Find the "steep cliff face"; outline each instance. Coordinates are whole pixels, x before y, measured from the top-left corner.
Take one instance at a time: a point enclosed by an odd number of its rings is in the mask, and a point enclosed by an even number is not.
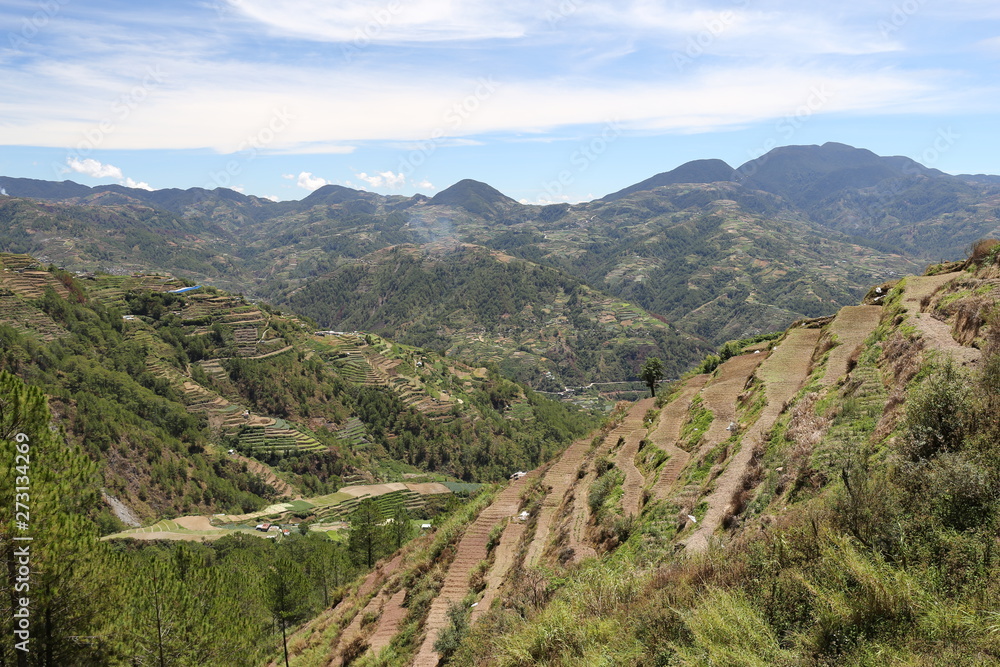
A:
[[[872,288],[862,305],[843,308],[836,316],[798,322],[777,338],[726,345],[725,359],[679,381],[661,399],[621,405],[600,432],[573,444],[555,461],[479,501],[475,519],[426,537],[423,562],[415,553],[341,602],[331,613],[340,621],[302,629],[298,664],[346,663],[408,665],[591,664],[599,659],[619,664],[863,664],[874,655],[889,656],[889,663],[927,664],[948,655],[956,660],[997,660],[1000,649],[987,619],[995,606],[997,495],[999,487],[1000,326],[997,322],[1000,276],[996,252],[990,248],[968,263],[934,267],[927,274]],[[356,613],[368,614],[351,638],[343,630]]]

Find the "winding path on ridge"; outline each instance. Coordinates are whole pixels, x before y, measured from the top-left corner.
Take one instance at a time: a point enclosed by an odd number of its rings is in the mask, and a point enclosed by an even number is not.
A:
[[[714,489],[707,499],[708,509],[698,528],[687,541],[687,551],[700,552],[707,549],[711,537],[720,524],[741,481],[757,445],[761,443],[780,415],[787,401],[793,397],[805,382],[810,367],[811,359],[822,330],[797,328],[790,331],[785,338],[757,370],[757,374],[764,382],[767,403],[758,419],[742,438],[740,447],[716,482]]]
[[[441,656],[434,650],[434,644],[441,630],[448,625],[447,611],[451,602],[460,602],[468,592],[470,574],[477,564],[487,558],[487,545],[491,530],[505,519],[515,516],[519,508],[520,496],[527,482],[534,475],[530,474],[511,484],[497,495],[493,502],[481,512],[474,522],[469,525],[458,544],[455,556],[448,568],[442,587],[432,602],[424,626],[424,638],[413,663],[414,667],[436,667]]]
[[[668,454],[670,458],[663,466],[656,482],[652,487],[652,497],[659,500],[666,498],[678,477],[690,458],[689,453],[677,447],[683,425],[687,419],[692,400],[705,385],[710,377],[707,373],[688,378],[673,400],[662,409],[657,427],[653,429],[648,437],[652,444]]]
[[[981,351],[975,348],[963,346],[955,340],[950,326],[946,323],[936,319],[929,313],[921,312],[921,303],[924,298],[930,296],[947,283],[963,273],[958,271],[934,276],[908,277],[904,286],[903,305],[925,342],[927,348],[939,351],[950,356],[960,365],[973,365],[981,359]]]

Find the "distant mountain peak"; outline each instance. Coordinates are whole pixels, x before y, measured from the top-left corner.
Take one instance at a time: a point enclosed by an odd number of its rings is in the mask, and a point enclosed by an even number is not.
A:
[[[320,204],[335,204],[361,198],[371,193],[334,184],[328,184],[317,189],[301,200],[303,204],[315,205]]]
[[[426,203],[430,205],[444,205],[462,208],[474,214],[486,217],[497,217],[505,207],[518,204],[515,200],[505,195],[488,184],[471,179],[464,179],[438,193]]]
[[[661,173],[634,185],[603,197],[604,201],[611,201],[619,199],[635,192],[651,190],[660,186],[687,183],[709,183],[732,180],[735,170],[723,160],[717,159],[700,159],[685,163],[670,171]]]

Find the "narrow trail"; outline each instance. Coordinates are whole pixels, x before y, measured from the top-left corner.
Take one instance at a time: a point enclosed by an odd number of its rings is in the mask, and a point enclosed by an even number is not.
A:
[[[955,340],[950,326],[946,323],[936,319],[930,313],[921,312],[921,303],[924,298],[930,296],[953,279],[963,274],[963,272],[954,272],[935,276],[907,277],[904,290],[903,305],[920,333],[928,349],[935,350],[948,355],[961,365],[973,365],[981,359],[982,352],[975,348],[963,346]]]
[[[693,399],[706,384],[710,376],[705,373],[688,379],[673,400],[662,409],[657,427],[648,436],[651,443],[668,454],[670,458],[662,468],[657,480],[652,487],[652,498],[663,499],[667,497],[672,487],[690,458],[689,453],[679,448],[676,444],[680,436],[683,425],[687,419],[690,406]]]
[[[829,329],[829,333],[836,335],[838,343],[830,352],[825,374],[820,382],[825,385],[832,385],[847,374],[849,358],[872,332],[878,324],[882,313],[882,307],[872,305],[844,306],[836,316]]]
[[[635,458],[639,450],[640,441],[647,435],[647,430],[643,428],[643,419],[647,411],[655,407],[655,399],[647,398],[637,402],[630,411],[624,422],[629,431],[616,459],[616,464],[625,474],[623,485],[624,492],[621,500],[624,516],[637,516],[641,510],[642,490],[645,483],[644,476],[635,463]]]
[[[787,336],[760,367],[756,373],[765,383],[766,406],[758,419],[742,438],[740,447],[716,482],[714,491],[707,497],[708,509],[695,533],[688,539],[686,548],[690,552],[700,552],[707,549],[711,537],[722,521],[730,506],[733,495],[739,486],[756,447],[761,443],[780,415],[787,401],[791,399],[804,383],[807,378],[812,356],[822,330],[797,328],[789,332]]]
[[[447,610],[451,602],[460,602],[468,592],[470,574],[477,564],[486,558],[489,532],[504,519],[516,516],[519,506],[520,495],[532,474],[514,482],[498,494],[493,503],[482,511],[474,522],[467,528],[458,545],[455,557],[449,566],[441,589],[432,602],[424,627],[424,638],[413,664],[416,667],[436,667],[440,658],[433,646],[441,630],[448,625]]]
[[[505,527],[499,542],[495,548],[495,559],[487,578],[487,586],[477,606],[473,608],[470,619],[470,624],[475,623],[482,614],[488,611],[508,573],[515,563],[516,552],[517,546],[526,528],[526,523],[514,518]]]
[[[730,437],[729,424],[736,420],[736,406],[738,397],[743,391],[750,377],[767,355],[751,353],[732,357],[718,367],[714,378],[710,379],[701,392],[701,396],[704,406],[713,413],[713,420],[706,432],[698,452],[699,457]]]

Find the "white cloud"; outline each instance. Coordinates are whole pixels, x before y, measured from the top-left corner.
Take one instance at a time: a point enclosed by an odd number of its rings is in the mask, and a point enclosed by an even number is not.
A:
[[[5,189],[4,188],[0,188],[0,196],[8,196]]]
[[[432,183],[427,180],[423,180],[417,183],[416,184],[416,188],[424,190],[435,190],[436,188]]]
[[[405,185],[406,180],[406,176],[401,172],[397,174],[390,170],[383,172],[379,172],[370,176],[364,172],[355,174],[356,177],[367,184],[372,188],[378,188],[385,187],[391,189],[397,189]]]
[[[381,141],[443,147],[453,140],[514,131],[537,135],[561,128],[599,124],[616,117],[626,126],[633,125],[673,132],[696,132],[782,118],[803,103],[812,87],[824,85],[837,93],[819,112],[858,112],[929,113],[995,106],[969,92],[949,90],[954,73],[884,69],[865,71],[807,63],[799,66],[761,65],[707,69],[683,78],[634,81],[561,78],[501,81],[488,99],[476,97],[477,81],[443,75],[413,81],[382,74],[378,87],[370,84],[371,77],[350,72],[334,74],[280,67],[252,68],[219,66],[225,80],[204,78],[173,97],[165,92],[152,99],[129,120],[129,128],[105,135],[101,149],[192,149],[210,147],[223,152],[233,151],[247,132],[232,128],[253,127],[261,111],[286,104],[298,120],[273,141],[293,153],[295,145]],[[75,146],[104,111],[98,104],[91,107],[74,84],[55,71],[18,97],[18,104],[0,102],[0,145]],[[259,90],[245,85],[248,78],[263,84]],[[54,90],[70,102],[57,105]],[[400,99],[406,100],[406,113],[399,113]],[[205,122],[212,118],[225,119],[225,123]],[[326,85],[314,84],[321,77]]]
[[[261,198],[266,199],[267,199],[273,202],[277,202],[281,200],[275,195],[265,195]]]
[[[127,176],[122,184],[130,188],[141,189],[145,190],[152,191],[153,189],[148,183],[139,181],[135,181]]]
[[[321,177],[315,176],[310,172],[302,171],[297,178],[297,186],[310,191],[313,191],[325,185],[330,184],[330,182]]]
[[[534,4],[525,0],[509,0],[503,3],[481,0],[464,0],[460,4],[449,0],[407,0],[402,2],[374,3],[363,0],[342,0],[335,2],[320,0],[228,0],[228,4],[249,18],[266,25],[278,33],[318,41],[341,42],[360,50],[372,42],[433,42],[458,40],[509,39],[523,36],[530,24],[539,22],[543,15]]]
[[[92,158],[87,158],[82,160],[75,158],[67,158],[67,164],[72,171],[86,175],[95,178],[114,178],[121,181],[124,177],[121,169],[109,164],[104,164]]]
[[[119,167],[109,164],[102,163],[92,158],[80,159],[71,157],[67,159],[67,164],[70,170],[95,178],[114,178],[121,186],[152,191],[153,189],[148,183],[135,180],[125,176]]]

